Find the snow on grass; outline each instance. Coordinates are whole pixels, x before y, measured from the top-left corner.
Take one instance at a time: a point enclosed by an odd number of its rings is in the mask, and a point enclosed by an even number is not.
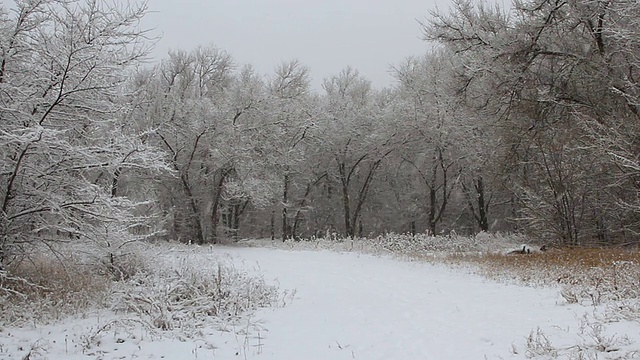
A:
[[[19,326],[4,322],[0,330],[0,359],[131,359],[383,359],[640,359],[640,325],[635,281],[638,277],[637,261],[624,251],[618,254],[591,251],[569,254],[556,249],[545,254],[503,255],[522,246],[523,238],[484,234],[473,238],[394,235],[369,240],[328,238],[302,242],[242,241],[243,246],[217,247],[190,247],[172,244],[151,245],[137,251],[136,261],[120,256],[115,264],[129,274],[106,288],[108,308],[95,306],[57,316],[54,321],[25,321]],[[551,279],[559,274],[571,274],[566,283]],[[600,291],[597,302],[589,300],[593,289]],[[107,260],[105,275],[116,274]],[[577,301],[565,292],[572,285]]]
[[[139,315],[157,328],[163,330],[170,330],[178,328],[190,335],[197,333],[199,329],[211,324],[211,320],[223,324],[237,322],[248,312],[264,307],[272,306],[278,302],[277,287],[265,283],[263,279],[250,276],[234,267],[229,261],[216,256],[212,249],[198,249],[170,250],[165,252],[163,261],[158,262],[151,273],[133,277],[123,286],[116,286],[114,293],[114,311],[119,312],[134,313]]]
[[[212,248],[200,248],[171,244],[160,245],[134,246],[128,256],[114,260],[91,262],[91,257],[71,256],[61,262],[54,258],[46,259],[45,253],[37,256],[40,266],[33,268],[37,262],[29,261],[9,269],[17,276],[6,273],[1,283],[4,295],[0,299],[2,318],[0,325],[0,359],[73,358],[129,358],[139,353],[152,358],[164,356],[158,349],[167,348],[167,343],[177,343],[170,348],[180,349],[179,353],[195,354],[199,351],[212,354],[221,347],[231,354],[239,353],[245,345],[246,339],[262,329],[259,321],[251,319],[256,309],[281,304],[277,287],[267,283],[260,277],[236,268],[229,258]],[[91,277],[96,281],[96,287],[91,286]],[[84,301],[74,301],[75,296]],[[50,271],[57,268],[60,273]]]
[[[426,259],[437,257],[448,256],[452,254],[479,254],[503,252],[517,248],[521,248],[526,239],[522,236],[516,235],[491,234],[482,232],[474,236],[460,236],[453,233],[446,236],[433,236],[425,234],[396,234],[392,233],[372,238],[342,238],[333,233],[328,233],[324,237],[307,239],[302,241],[285,241],[248,239],[239,242],[243,245],[248,246],[271,247],[280,249],[301,250],[321,250],[344,251],[374,254],[391,254],[407,258],[421,258]]]

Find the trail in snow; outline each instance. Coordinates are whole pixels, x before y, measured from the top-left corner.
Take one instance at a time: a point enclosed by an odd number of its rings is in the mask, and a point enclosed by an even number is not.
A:
[[[296,299],[284,308],[262,310],[257,317],[264,319],[268,332],[260,335],[260,343],[249,349],[248,357],[259,359],[480,359],[508,358],[517,355],[523,356],[525,339],[536,328],[562,328],[570,332],[572,327],[577,327],[578,307],[564,305],[556,289],[537,289],[495,283],[477,276],[435,265],[397,261],[390,259],[349,253],[315,252],[295,252],[249,248],[224,250],[270,279],[277,279],[282,289],[296,289]],[[513,354],[514,345],[518,354]]]
[[[261,248],[202,248],[188,249],[192,262],[216,272],[218,259],[231,259],[235,266],[279,284],[281,291],[296,290],[294,299],[284,298],[287,306],[260,310],[239,324],[225,329],[203,328],[197,339],[183,338],[170,331],[159,337],[143,326],[136,326],[135,315],[101,310],[76,319],[70,318],[51,325],[28,328],[0,328],[0,359],[164,359],[173,360],[202,359],[323,360],[358,359],[412,360],[521,359],[535,357],[543,358],[578,359],[583,350],[597,352],[595,356],[583,358],[616,359],[632,359],[640,338],[640,324],[626,320],[606,325],[607,329],[600,333],[599,323],[585,326],[584,313],[593,313],[594,309],[578,305],[569,305],[560,297],[558,289],[540,289],[496,283],[460,269],[418,262],[399,261],[384,257],[323,251],[290,251]],[[527,354],[527,337],[539,328],[544,332],[540,347]],[[595,342],[599,337],[612,346],[605,348]],[[166,256],[179,258],[173,250]],[[134,326],[112,326],[108,324],[130,324]],[[554,346],[545,346],[546,338]]]

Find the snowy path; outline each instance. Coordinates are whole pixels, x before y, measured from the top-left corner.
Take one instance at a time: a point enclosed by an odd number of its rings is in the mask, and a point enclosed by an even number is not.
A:
[[[339,360],[343,359],[386,360],[438,360],[555,358],[560,359],[631,359],[640,356],[640,324],[632,321],[606,322],[606,332],[601,332],[600,322],[592,323],[595,313],[592,307],[565,304],[557,289],[535,289],[522,286],[499,284],[475,275],[441,265],[399,261],[383,257],[322,251],[288,251],[263,248],[193,248],[188,249],[189,258],[199,266],[216,268],[219,259],[279,284],[281,291],[296,291],[294,300],[286,296],[287,306],[259,310],[235,326],[203,328],[195,338],[184,338],[170,331],[158,338],[144,326],[109,326],[121,324],[133,315],[102,310],[62,320],[51,325],[20,328],[0,327],[0,360],[45,359],[59,360],[102,359],[156,359],[179,360],[204,359],[245,360]],[[539,328],[544,334],[534,352],[527,353],[527,337]],[[177,256],[168,249],[167,256]],[[548,338],[552,345],[544,344]]]
[[[578,321],[575,306],[563,305],[557,290],[531,288],[498,284],[476,276],[434,265],[396,261],[389,259],[348,253],[342,254],[327,252],[293,252],[252,248],[224,249],[229,254],[240,259],[247,268],[253,268],[268,280],[277,279],[282,289],[297,289],[296,299],[284,308],[263,310],[257,314],[257,318],[263,319],[268,332],[260,335],[259,346],[253,346],[247,353],[247,358],[266,359],[481,359],[524,357],[525,337],[538,327],[545,330],[563,328],[575,333]],[[519,355],[511,354],[512,344],[517,348]]]

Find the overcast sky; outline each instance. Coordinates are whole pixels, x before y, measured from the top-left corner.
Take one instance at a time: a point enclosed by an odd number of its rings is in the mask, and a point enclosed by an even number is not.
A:
[[[388,73],[389,65],[397,64],[410,55],[419,55],[425,52],[429,45],[420,39],[421,31],[416,19],[425,19],[429,11],[435,8],[434,0],[169,0],[149,0],[150,13],[145,20],[144,26],[156,28],[156,32],[162,35],[154,54],[159,59],[165,56],[169,49],[191,50],[200,45],[212,44],[229,52],[239,64],[250,63],[262,74],[271,73],[275,66],[283,61],[297,59],[310,68],[313,79],[313,87],[319,89],[323,78],[336,74],[348,65],[357,69],[377,87],[389,86],[393,80]],[[446,0],[438,0],[441,10],[448,7]]]

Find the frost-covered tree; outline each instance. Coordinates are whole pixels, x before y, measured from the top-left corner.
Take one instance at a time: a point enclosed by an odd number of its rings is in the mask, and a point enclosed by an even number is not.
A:
[[[139,114],[139,121],[147,122],[155,130],[153,140],[168,153],[171,165],[178,175],[177,179],[170,177],[163,178],[158,185],[166,195],[161,198],[171,236],[186,242],[203,243],[213,236],[211,232],[211,215],[206,212],[220,196],[220,189],[228,171],[224,169],[224,163],[218,163],[217,158],[211,159],[210,145],[222,131],[220,119],[225,115],[224,102],[234,77],[234,64],[229,54],[212,46],[198,48],[191,52],[181,51],[170,51],[169,56],[152,70],[137,74],[140,80],[137,84],[145,99],[145,105]]]
[[[375,101],[375,91],[371,88],[371,84],[352,68],[347,68],[338,75],[326,79],[323,86],[326,93],[323,98],[322,113],[318,122],[318,132],[313,136],[320,141],[325,157],[325,164],[330,181],[335,181],[341,205],[345,236],[363,236],[362,212],[376,175],[386,157],[394,150],[395,133],[389,130],[393,128],[384,122],[383,111]]]
[[[436,234],[438,224],[442,221],[454,191],[460,179],[461,169],[461,160],[466,156],[458,149],[464,135],[463,127],[466,114],[460,110],[459,102],[450,86],[453,81],[451,74],[451,66],[447,52],[440,51],[431,53],[419,58],[409,58],[402,65],[395,68],[395,75],[399,82],[400,97],[403,101],[403,113],[401,117],[401,127],[409,140],[400,154],[400,160],[406,173],[413,174],[417,180],[418,190],[417,195],[425,200],[418,204],[426,215],[427,230],[432,234]]]
[[[633,139],[637,131],[637,95],[638,49],[632,45],[638,31],[637,6],[623,1],[563,1],[539,0],[514,2],[510,15],[498,8],[463,0],[457,0],[449,13],[435,13],[424,27],[425,38],[443,43],[463,65],[461,95],[477,109],[482,108],[485,114],[492,114],[504,152],[503,169],[513,195],[515,207],[514,217],[533,234],[552,240],[575,244],[591,241],[612,241],[626,238],[636,232],[637,216],[632,199],[637,197],[632,167],[627,167],[637,151]]]
[[[155,129],[155,142],[169,153],[171,165],[179,175],[178,179],[164,178],[158,186],[165,189],[162,203],[172,236],[186,242],[215,243],[220,241],[220,235],[235,238],[239,232],[240,222],[247,209],[260,208],[273,204],[276,192],[278,172],[275,150],[282,137],[276,133],[283,122],[273,117],[278,107],[277,102],[264,78],[250,66],[237,67],[228,53],[213,46],[197,47],[194,51],[171,51],[169,56],[151,71],[141,73],[140,89],[145,92],[146,105],[140,116]]]
[[[147,9],[144,5],[117,4],[104,1],[23,0],[10,9],[0,7],[0,252],[5,262],[15,256],[28,255],[32,244],[77,240],[109,245],[133,239],[133,229],[144,227],[148,219],[136,213],[137,201],[147,200],[127,197],[121,186],[124,178],[141,173],[166,170],[162,153],[147,142],[148,134],[129,125],[133,95],[125,84],[131,70],[149,51],[149,42],[138,24]]]
[[[307,182],[309,169],[305,156],[309,140],[308,135],[316,111],[311,97],[309,69],[296,60],[278,64],[268,83],[270,113],[271,119],[271,146],[269,152],[273,155],[274,171],[281,173],[282,178],[281,217],[281,233],[283,241],[289,238],[295,238],[310,190],[310,184],[302,185],[305,189],[303,193],[299,195],[296,191],[300,184],[296,181],[296,177],[303,182]],[[275,234],[275,229],[272,229],[272,238]]]

